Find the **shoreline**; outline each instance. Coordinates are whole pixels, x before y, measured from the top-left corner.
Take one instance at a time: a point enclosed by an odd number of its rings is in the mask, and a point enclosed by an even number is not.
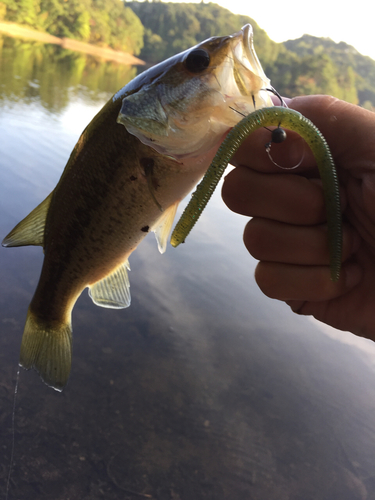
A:
[[[110,48],[105,48],[78,41],[73,39],[56,37],[47,33],[42,32],[14,23],[1,21],[0,24],[0,34],[4,34],[11,37],[32,40],[59,45],[63,48],[99,57],[103,59],[117,62],[122,64],[131,65],[145,65],[145,62],[130,54],[124,52],[116,51]]]

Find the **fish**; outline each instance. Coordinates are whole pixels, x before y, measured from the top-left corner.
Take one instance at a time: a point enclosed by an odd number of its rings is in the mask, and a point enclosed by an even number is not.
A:
[[[28,309],[21,345],[19,365],[26,369],[35,369],[47,385],[59,391],[67,384],[72,364],[72,309],[85,287],[95,305],[116,309],[130,306],[129,257],[148,233],[154,231],[160,253],[165,251],[179,202],[190,192],[203,176],[225,135],[244,115],[256,109],[273,105],[269,94],[270,80],[266,77],[254,49],[252,27],[246,24],[241,30],[232,35],[211,38],[144,71],[127,84],[108,101],[83,131],[56,186],[48,196],[6,236],[1,245],[7,247],[35,245],[44,247],[44,259],[39,281]]]

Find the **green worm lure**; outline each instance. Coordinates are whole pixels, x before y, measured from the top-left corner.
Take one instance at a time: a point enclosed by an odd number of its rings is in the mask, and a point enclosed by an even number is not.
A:
[[[342,224],[339,187],[336,170],[328,144],[319,130],[312,122],[296,111],[282,107],[271,107],[257,110],[245,117],[230,131],[221,145],[208,170],[198,186],[185,210],[176,225],[171,237],[171,245],[176,247],[185,240],[197,221],[212,195],[229,162],[247,136],[259,128],[270,126],[283,126],[298,133],[306,142],[314,155],[322,181],[327,217],[331,277],[332,281],[337,281],[340,275],[342,248]]]

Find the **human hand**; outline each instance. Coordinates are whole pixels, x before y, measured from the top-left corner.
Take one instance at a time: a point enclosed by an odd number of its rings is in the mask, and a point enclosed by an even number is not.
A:
[[[222,194],[224,201],[231,210],[252,217],[245,229],[244,242],[249,252],[260,261],[256,269],[255,278],[262,291],[269,297],[285,301],[296,313],[313,316],[317,319],[341,330],[347,330],[375,341],[375,114],[358,107],[328,96],[309,96],[295,98],[287,102],[289,107],[298,111],[311,120],[321,131],[329,144],[336,165],[341,187],[344,230],[343,253],[343,265],[339,282],[332,282],[330,276],[325,211],[322,188],[314,158],[302,139],[295,133],[287,131],[288,137],[284,143],[271,146],[271,154],[274,161],[284,167],[292,167],[298,163],[305,152],[301,165],[296,170],[284,170],[272,163],[265,151],[264,145],[271,140],[270,133],[267,129],[258,130],[247,139],[236,154],[232,162],[237,167],[225,177]]]

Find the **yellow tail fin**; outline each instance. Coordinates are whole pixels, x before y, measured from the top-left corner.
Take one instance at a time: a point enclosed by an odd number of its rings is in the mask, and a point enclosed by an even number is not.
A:
[[[44,322],[38,318],[29,308],[22,340],[20,358],[20,365],[26,369],[34,368],[38,372],[45,383],[60,392],[66,384],[69,376],[71,365],[72,341],[72,331],[70,323]]]

